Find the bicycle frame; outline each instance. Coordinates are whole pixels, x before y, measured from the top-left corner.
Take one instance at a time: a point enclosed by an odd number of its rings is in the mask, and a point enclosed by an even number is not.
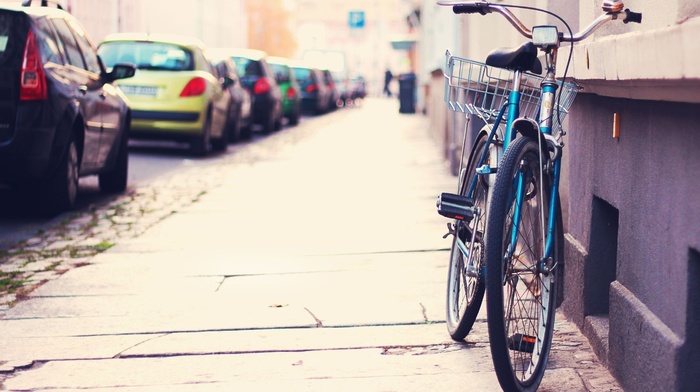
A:
[[[477,176],[471,179],[467,195],[472,198],[479,175],[486,175],[491,174],[490,170],[483,167],[485,161],[497,130],[503,120],[507,109],[507,114],[503,146],[498,152],[498,160],[503,155],[512,141],[516,138],[518,131],[513,125],[519,119],[521,91],[521,84],[522,72],[517,70],[513,74],[513,85],[509,93],[508,101],[500,110],[493,124],[486,142],[486,146],[477,163]],[[544,135],[552,135],[552,128],[553,112],[555,97],[558,86],[554,77],[556,70],[555,64],[557,47],[546,49],[545,55],[547,66],[547,75],[541,85],[542,92],[540,100],[540,110],[538,119],[544,119],[539,123],[538,131]],[[553,251],[553,237],[555,230],[559,185],[561,159],[561,154],[557,154],[552,163],[553,180],[551,186],[552,191],[550,197],[544,260],[550,259]],[[518,233],[517,229],[521,219],[520,214],[524,191],[524,181],[519,177],[516,195],[512,196],[517,200],[513,223],[512,237],[510,249],[514,250]],[[458,245],[465,255],[469,254],[466,245],[458,240]],[[540,143],[541,147],[548,148]]]

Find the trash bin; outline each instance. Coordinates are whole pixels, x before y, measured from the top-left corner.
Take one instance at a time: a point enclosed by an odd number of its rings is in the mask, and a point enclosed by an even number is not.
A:
[[[398,79],[399,85],[399,98],[400,104],[399,113],[415,113],[416,93],[416,75],[413,73],[408,73],[404,74],[401,74]]]

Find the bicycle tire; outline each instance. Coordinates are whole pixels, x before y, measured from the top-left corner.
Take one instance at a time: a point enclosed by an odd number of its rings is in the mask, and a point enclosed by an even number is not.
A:
[[[483,238],[488,191],[486,181],[479,177],[473,194],[475,203],[481,210],[480,217],[474,217],[469,223],[455,220],[455,235],[452,242],[448,275],[446,314],[446,323],[449,334],[453,340],[463,340],[470,332],[480,310],[484,295],[485,287],[482,264],[484,253]],[[477,165],[486,146],[487,138],[482,134],[473,145],[468,162],[466,173],[460,186],[460,195],[466,196],[470,185],[470,181],[476,174]],[[478,271],[475,277],[473,272],[469,275],[466,265],[464,255],[457,245],[457,234],[464,243],[471,238],[470,233],[475,233],[475,228],[481,239],[475,241],[473,251],[470,255],[476,256],[474,266],[470,271]],[[478,221],[478,227],[474,227]]]
[[[536,391],[544,375],[549,355],[554,326],[558,270],[548,273],[537,267],[544,254],[542,223],[540,212],[544,210],[544,228],[548,219],[551,188],[551,180],[545,169],[540,181],[540,162],[542,157],[539,151],[538,141],[527,137],[521,137],[512,143],[501,160],[495,182],[489,212],[486,240],[486,270],[487,320],[493,364],[501,387],[506,391]],[[516,242],[511,258],[507,252],[511,243],[513,214],[516,204],[517,180],[522,172],[526,191],[522,198],[521,215]],[[555,266],[562,246],[560,232],[562,228],[559,224],[555,225],[553,257]]]

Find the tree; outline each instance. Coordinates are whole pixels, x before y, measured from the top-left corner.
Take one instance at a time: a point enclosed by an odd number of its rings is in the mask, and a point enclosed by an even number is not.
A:
[[[282,0],[245,0],[249,20],[248,27],[249,48],[262,50],[271,55],[291,58],[295,53],[297,47],[296,38],[290,25],[291,16],[289,10],[285,9],[282,4]]]

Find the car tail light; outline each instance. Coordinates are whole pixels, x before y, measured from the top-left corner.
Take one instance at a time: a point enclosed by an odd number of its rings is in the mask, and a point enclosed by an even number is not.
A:
[[[318,90],[318,86],[315,84],[311,84],[306,87],[306,92],[311,93],[312,93]]]
[[[287,97],[291,99],[295,98],[297,96],[297,92],[295,88],[291,87],[289,87],[287,91]]]
[[[269,92],[271,90],[271,86],[269,82],[266,78],[261,78],[255,83],[254,88],[254,93],[257,94],[261,94]]]
[[[26,41],[20,79],[20,100],[26,101],[31,100],[44,100],[48,98],[47,86],[45,74],[33,31],[30,30]]]
[[[201,77],[197,77],[190,80],[181,92],[180,97],[190,97],[202,95],[206,91],[207,85],[206,80]]]

